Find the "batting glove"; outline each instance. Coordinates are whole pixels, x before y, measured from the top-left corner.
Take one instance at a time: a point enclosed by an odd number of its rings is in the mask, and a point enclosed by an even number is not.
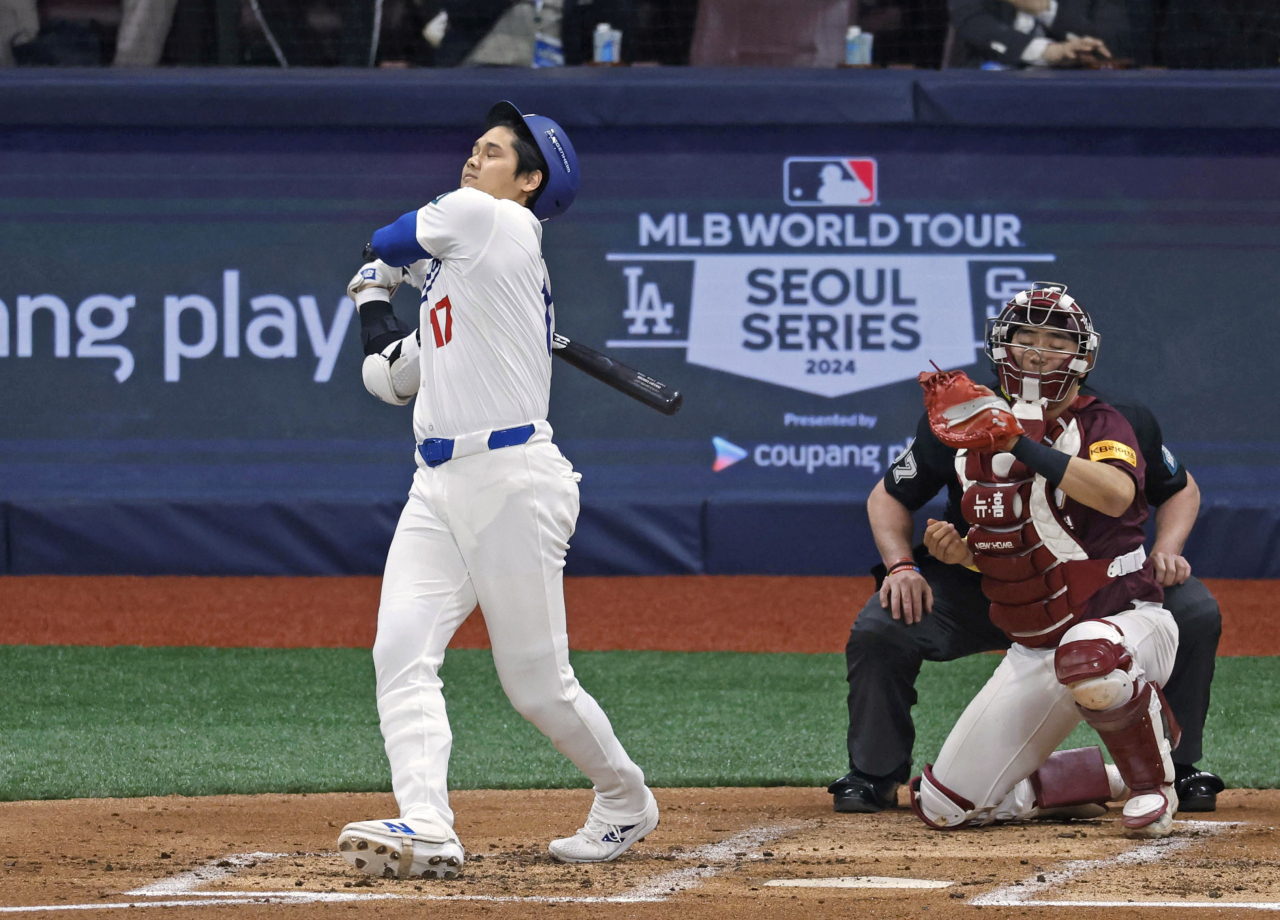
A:
[[[357,310],[366,303],[375,301],[388,302],[403,281],[404,274],[403,269],[391,267],[380,260],[376,260],[364,264],[347,286],[347,293],[354,300]]]

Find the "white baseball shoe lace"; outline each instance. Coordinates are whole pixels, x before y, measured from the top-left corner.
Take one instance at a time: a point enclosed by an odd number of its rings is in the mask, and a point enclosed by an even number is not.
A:
[[[598,817],[593,810],[586,822],[573,836],[552,841],[549,847],[550,854],[559,861],[572,863],[612,861],[655,829],[659,822],[659,813],[656,801],[650,794],[649,805],[644,812],[634,820],[617,823],[606,821]]]

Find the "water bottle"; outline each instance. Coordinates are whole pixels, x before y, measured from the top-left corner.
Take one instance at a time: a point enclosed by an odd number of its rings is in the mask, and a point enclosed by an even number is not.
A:
[[[613,29],[610,24],[601,22],[597,25],[593,36],[594,42],[594,63],[599,64],[617,64],[621,62],[621,48],[622,34],[620,30]]]
[[[854,66],[863,67],[870,66],[872,62],[872,55],[873,35],[862,31],[859,26],[850,26],[846,32],[845,61],[846,66]]]

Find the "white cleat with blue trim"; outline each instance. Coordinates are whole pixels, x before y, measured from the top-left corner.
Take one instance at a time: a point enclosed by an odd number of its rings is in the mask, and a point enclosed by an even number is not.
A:
[[[650,792],[648,806],[640,816],[618,823],[609,822],[598,818],[593,807],[585,825],[573,836],[552,841],[549,846],[550,853],[557,861],[571,863],[604,862],[615,859],[635,843],[643,839],[657,827],[659,822],[659,811],[656,801]]]
[[[339,837],[338,848],[344,858],[356,868],[373,875],[388,878],[452,879],[457,877],[466,858],[463,848],[454,831],[437,822],[401,818],[396,819],[353,822],[344,827]]]

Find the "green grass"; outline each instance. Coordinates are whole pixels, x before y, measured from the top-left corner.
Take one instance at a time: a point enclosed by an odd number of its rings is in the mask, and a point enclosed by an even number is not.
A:
[[[385,791],[390,786],[373,697],[373,670],[368,650],[164,649],[0,646],[0,799],[313,791]],[[835,655],[629,652],[579,652],[572,657],[581,682],[603,704],[624,743],[655,785],[823,785],[846,770],[843,658]],[[501,692],[488,651],[450,651],[443,674],[455,741],[450,784],[455,788],[585,787],[585,780],[539,733],[514,713]],[[1220,660],[1202,765],[1217,770],[1233,786],[1280,787],[1280,746],[1272,729],[1280,687],[1280,658],[1233,658]],[[1000,660],[993,655],[926,667],[919,682],[917,765],[935,755],[958,713]],[[1084,727],[1068,743],[1095,743]]]

